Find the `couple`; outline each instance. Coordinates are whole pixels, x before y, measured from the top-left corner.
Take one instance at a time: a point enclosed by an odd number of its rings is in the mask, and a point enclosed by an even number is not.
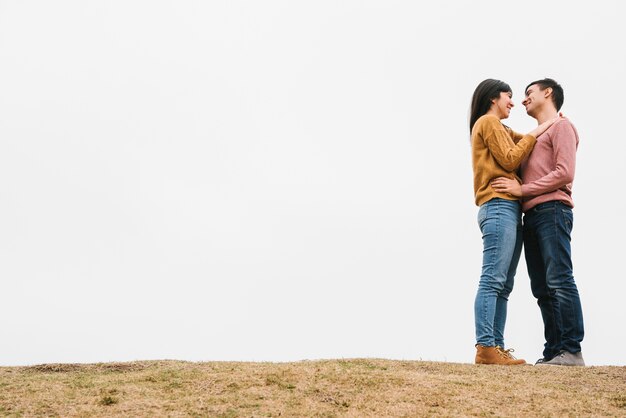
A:
[[[508,117],[513,106],[511,89],[507,83],[489,78],[480,83],[474,92],[471,105],[470,122],[475,201],[479,207],[478,220],[483,240],[483,255],[482,272],[475,301],[476,352],[475,363],[480,364],[499,364],[506,365],[525,364],[524,360],[516,359],[511,355],[512,349],[505,349],[504,336],[508,297],[513,288],[514,278],[523,243],[532,292],[538,303],[544,323],[545,342],[543,356],[536,364],[584,366],[580,343],[584,334],[582,311],[578,291],[574,280],[571,257],[570,236],[573,224],[572,185],[574,174],[578,134],[571,122],[558,114],[564,99],[563,89],[556,81],[548,78],[530,83],[526,88],[523,104],[528,115],[536,119],[539,125],[526,135],[515,132],[500,122]]]

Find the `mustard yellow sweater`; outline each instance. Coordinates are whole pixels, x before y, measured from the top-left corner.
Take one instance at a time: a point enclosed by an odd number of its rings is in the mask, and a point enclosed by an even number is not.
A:
[[[517,198],[506,193],[501,193],[494,191],[489,182],[498,177],[506,177],[512,179],[516,179],[521,182],[516,171],[522,162],[530,153],[537,140],[533,135],[523,135],[515,132],[502,124],[498,117],[491,115],[484,115],[476,121],[471,133],[472,155],[472,161],[474,177],[475,204],[479,206],[488,201],[497,197],[509,200],[517,200]]]

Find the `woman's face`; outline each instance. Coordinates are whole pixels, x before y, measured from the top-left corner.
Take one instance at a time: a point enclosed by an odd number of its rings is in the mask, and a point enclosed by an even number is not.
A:
[[[496,99],[492,99],[492,104],[491,109],[495,115],[501,119],[505,119],[509,117],[511,109],[514,105],[511,92],[500,92],[500,96]]]

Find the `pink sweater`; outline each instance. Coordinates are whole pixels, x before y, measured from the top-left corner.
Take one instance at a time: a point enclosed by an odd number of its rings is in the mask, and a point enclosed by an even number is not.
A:
[[[576,151],[579,141],[578,134],[572,123],[567,119],[563,119],[556,122],[545,132],[537,138],[536,144],[528,159],[523,162],[521,166],[522,182],[522,210],[526,212],[538,204],[550,201],[561,201],[571,207],[575,206],[572,199],[572,185],[574,180]]]

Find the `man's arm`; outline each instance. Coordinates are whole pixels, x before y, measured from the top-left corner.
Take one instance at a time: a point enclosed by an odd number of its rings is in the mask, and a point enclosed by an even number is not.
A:
[[[521,186],[521,192],[522,196],[536,196],[555,191],[568,184],[574,181],[577,140],[577,135],[572,125],[568,121],[563,121],[557,125],[551,133],[553,137],[552,143],[554,152],[554,159],[556,163],[556,168],[546,175],[534,181]]]

